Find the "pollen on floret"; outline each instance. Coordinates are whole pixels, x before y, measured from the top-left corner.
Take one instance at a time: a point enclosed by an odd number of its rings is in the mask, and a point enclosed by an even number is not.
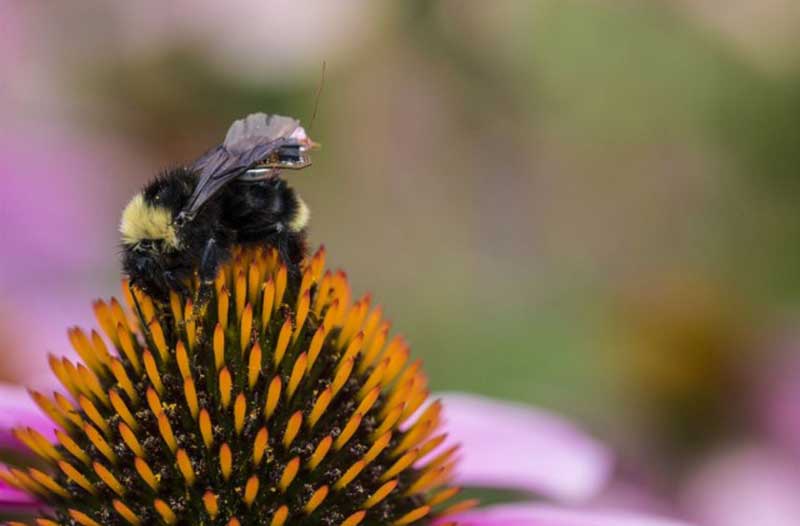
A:
[[[67,335],[82,362],[50,356],[50,367],[69,395],[31,392],[32,398],[53,421],[57,440],[52,444],[30,427],[17,429],[14,434],[50,468],[13,469],[0,472],[1,479],[44,500],[51,511],[36,522],[43,525],[146,524],[269,525],[314,524],[353,526],[360,524],[428,525],[435,517],[473,505],[471,501],[450,505],[459,489],[448,486],[458,454],[455,448],[441,450],[440,403],[427,404],[427,380],[418,361],[409,364],[410,349],[405,339],[389,336],[390,325],[368,294],[355,301],[345,273],[324,271],[324,248],[303,262],[301,276],[291,275],[274,250],[238,249],[216,277],[210,302],[200,309],[174,291],[163,305],[123,281],[123,301],[95,301],[93,310],[102,333],[72,328]],[[188,282],[192,298],[198,283]]]

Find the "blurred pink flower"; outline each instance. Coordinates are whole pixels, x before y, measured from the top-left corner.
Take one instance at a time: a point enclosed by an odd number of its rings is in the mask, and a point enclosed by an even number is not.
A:
[[[0,383],[0,449],[12,449],[22,445],[12,436],[11,429],[18,427],[30,427],[36,430],[49,439],[54,437],[53,422],[37,408],[28,393],[17,386]]]
[[[15,512],[35,507],[37,502],[28,494],[9,486],[2,481],[0,481],[0,510]]]
[[[581,503],[597,494],[608,482],[612,466],[611,455],[607,449],[562,418],[543,410],[466,394],[448,393],[439,396],[443,402],[443,415],[450,442],[461,444],[461,456],[456,473],[458,484],[488,488],[517,489],[564,503]],[[622,511],[579,510],[526,503],[493,506],[443,518],[438,524],[447,524],[454,520],[461,526],[681,526],[682,523]]]
[[[48,295],[46,287],[32,287],[30,296],[15,297],[6,295],[0,303],[0,368],[5,378],[24,383],[28,387],[39,389],[49,389],[53,384],[52,373],[46,365],[46,357],[48,353],[75,358],[76,354],[69,343],[66,328],[74,325],[93,326],[95,322],[85,308],[85,301],[76,301],[77,294],[70,294],[68,290]]]
[[[480,509],[462,514],[454,518],[459,526],[687,526],[686,523],[671,520],[655,518],[638,514],[620,511],[590,511],[570,510],[540,505],[520,504],[494,506],[486,509]]]
[[[0,132],[0,179],[4,183],[0,198],[0,257],[4,261],[0,268],[0,345],[0,369],[7,378],[22,379],[37,386],[45,352],[70,353],[64,328],[77,324],[90,324],[92,317],[79,293],[88,285],[101,292],[110,293],[109,287],[116,282],[116,262],[106,256],[115,253],[118,242],[116,230],[119,208],[130,191],[121,175],[136,167],[117,154],[110,140],[98,146],[75,130],[69,133],[54,121],[38,124],[9,122],[9,127]]]
[[[456,470],[461,483],[469,486],[520,489],[565,502],[581,502],[596,494],[605,484],[610,474],[612,465],[611,456],[606,448],[580,431],[572,424],[562,418],[540,409],[463,394],[445,394],[439,396],[443,401],[443,416],[451,439],[440,447],[445,449],[456,443],[462,444],[462,454]],[[498,437],[502,437],[502,445],[498,444]]]
[[[797,337],[791,339],[791,344],[782,349],[784,357],[762,374],[761,384],[759,388],[760,399],[756,400],[758,412],[757,418],[762,426],[766,437],[780,447],[793,453],[796,462],[800,463],[800,356],[798,352]]]
[[[682,498],[683,506],[697,522],[706,526],[797,526],[800,522],[800,469],[783,453],[760,446],[748,446],[721,453],[710,459],[696,471],[684,488]]]
[[[60,274],[95,268],[102,264],[100,254],[106,254],[109,244],[116,234],[114,224],[105,221],[115,204],[109,201],[116,193],[113,173],[120,168],[107,158],[103,159],[91,146],[47,126],[38,129],[0,132],[0,176],[3,182],[3,190],[0,194],[0,232],[4,263],[0,269],[0,287],[6,290],[26,289],[50,277],[56,283]]]

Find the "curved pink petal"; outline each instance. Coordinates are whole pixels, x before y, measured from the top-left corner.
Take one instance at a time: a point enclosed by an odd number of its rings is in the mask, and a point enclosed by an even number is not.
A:
[[[461,456],[456,473],[456,483],[465,485],[525,490],[563,501],[575,502],[589,498],[602,488],[608,479],[612,463],[609,451],[566,420],[545,411],[526,406],[465,394],[447,393],[440,396],[443,402],[444,428],[449,435],[447,444],[458,443],[462,444]]]
[[[5,511],[14,511],[23,508],[34,508],[40,506],[40,503],[30,495],[6,484],[0,480],[0,512]]]
[[[54,430],[56,426],[47,416],[43,414],[24,388],[10,384],[0,383],[0,448],[18,448],[23,447],[11,432],[12,428],[22,426],[31,427],[50,440],[55,440]]]
[[[436,523],[442,525],[455,520],[459,526],[689,526],[685,523],[667,519],[663,519],[621,511],[585,511],[562,509],[536,505],[517,504],[497,506],[473,511],[442,519]]]

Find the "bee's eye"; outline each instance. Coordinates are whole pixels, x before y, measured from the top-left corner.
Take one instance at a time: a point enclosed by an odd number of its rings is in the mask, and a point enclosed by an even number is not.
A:
[[[156,245],[156,241],[151,239],[143,239],[136,244],[136,248],[140,251],[152,251]]]

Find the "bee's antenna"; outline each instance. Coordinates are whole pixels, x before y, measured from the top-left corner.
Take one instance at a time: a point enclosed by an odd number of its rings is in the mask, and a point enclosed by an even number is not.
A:
[[[325,79],[326,65],[326,61],[323,60],[322,64],[320,81],[315,95],[315,100],[314,107],[308,130],[309,137],[311,134],[317,113],[318,109],[320,96],[324,86]]]

